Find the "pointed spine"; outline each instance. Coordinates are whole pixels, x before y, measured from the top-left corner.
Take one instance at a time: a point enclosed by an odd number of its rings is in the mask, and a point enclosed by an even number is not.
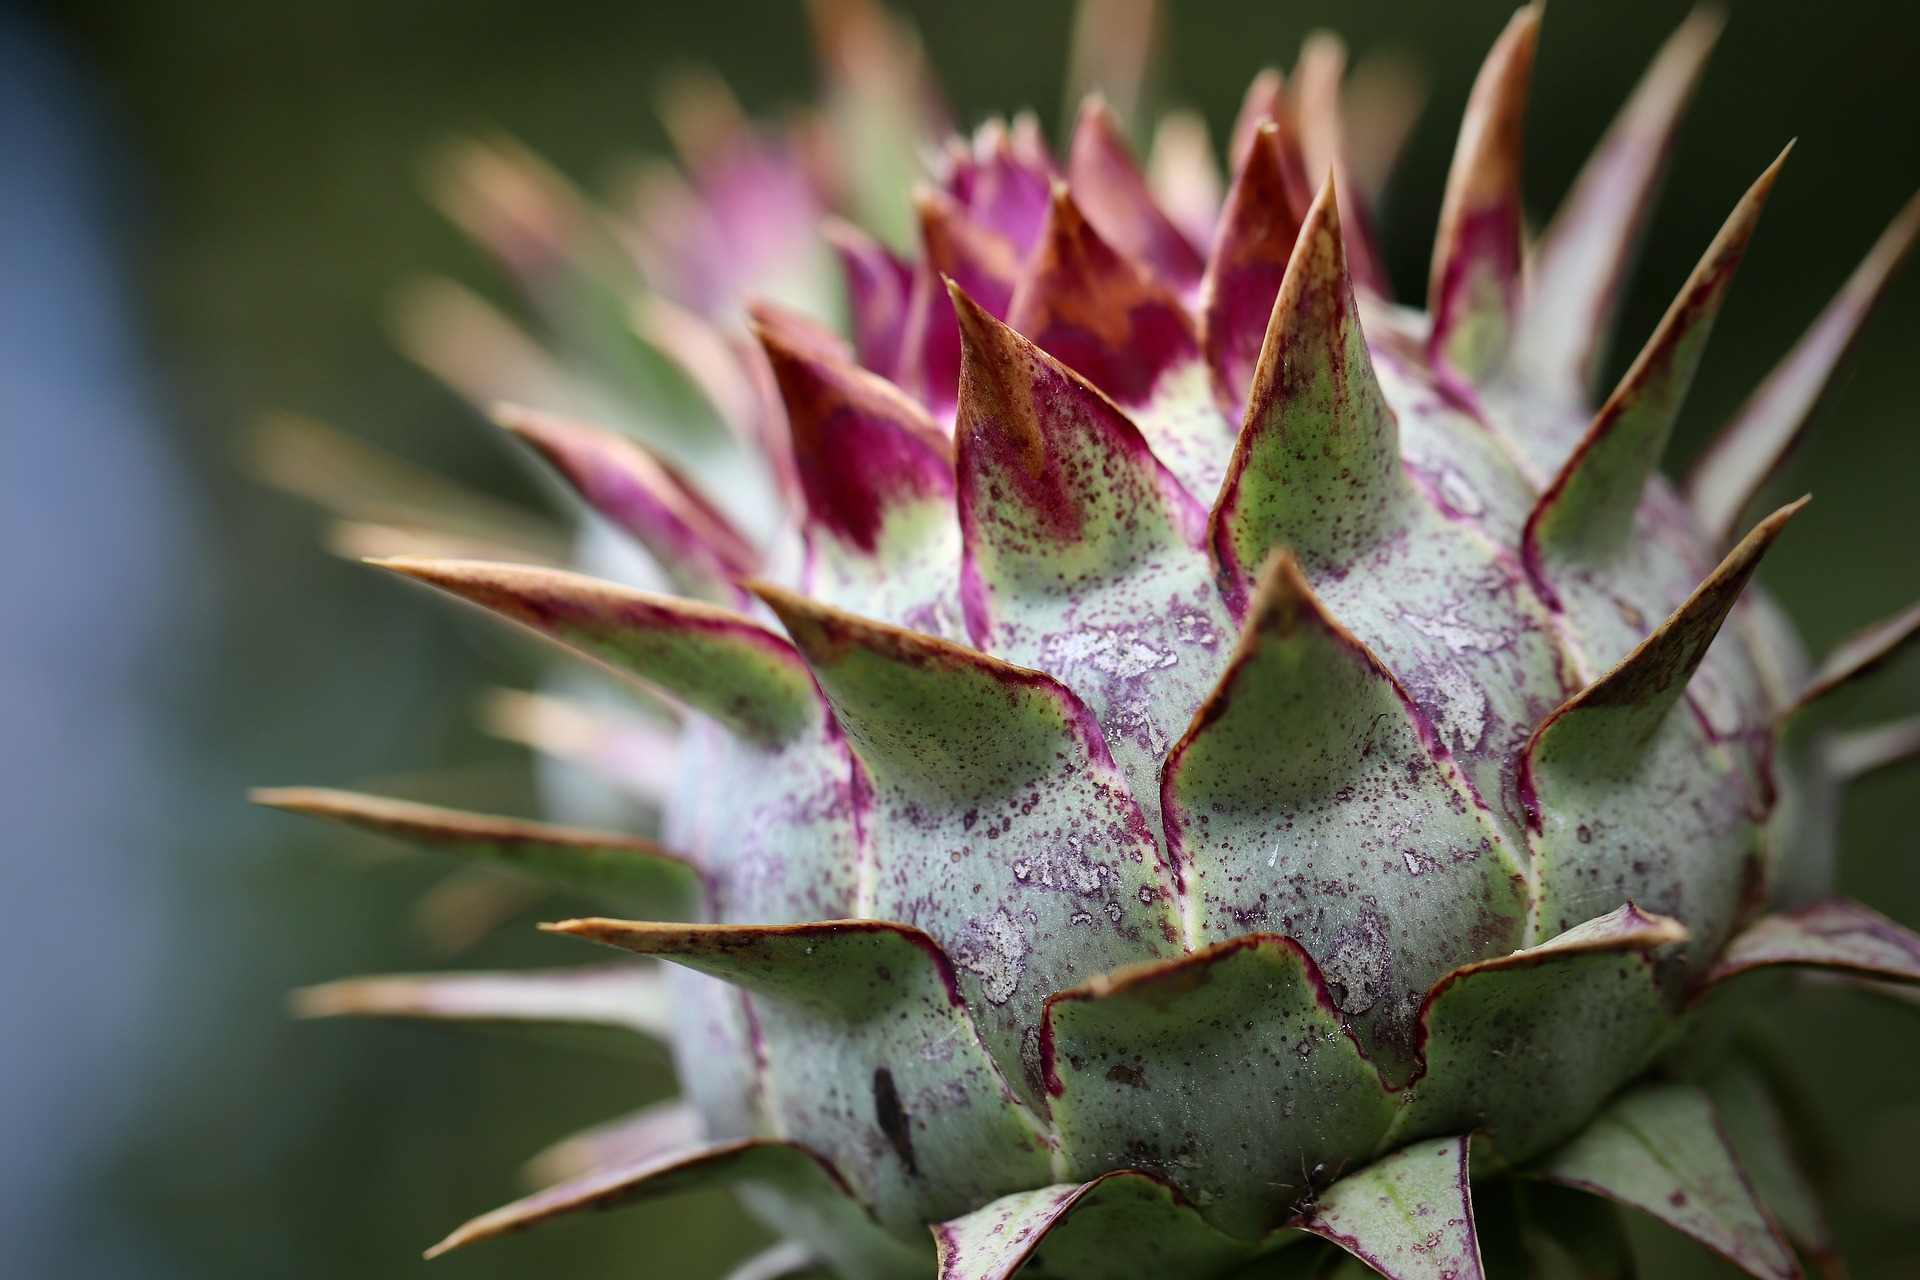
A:
[[[1290,921],[1297,941],[1326,958],[1377,912],[1389,917],[1417,899],[1422,917],[1451,938],[1475,938],[1481,953],[1512,948],[1524,933],[1526,860],[1498,835],[1429,718],[1375,654],[1326,611],[1288,550],[1275,551],[1260,576],[1232,662],[1164,762],[1161,791],[1167,848],[1188,889],[1189,937],[1210,939],[1232,935],[1255,913]],[[1388,1002],[1356,979],[1348,989],[1349,1023],[1388,1080],[1405,1075],[1413,1033],[1404,1005]],[[1426,986],[1464,955],[1439,956],[1382,936],[1374,953],[1400,986]],[[1396,864],[1379,866],[1341,850],[1367,847],[1370,832],[1387,828],[1406,863],[1407,881]],[[1371,882],[1364,895],[1339,887],[1363,878]],[[1454,851],[1444,863],[1431,859],[1436,848]],[[1302,876],[1313,878],[1309,896],[1301,897]]]
[[[1097,97],[1088,99],[1081,109],[1074,130],[1067,163],[1067,179],[1076,199],[1104,240],[1181,294],[1196,286],[1205,267],[1200,255],[1154,202],[1144,177],[1124,141],[1124,130],[1108,106]]]
[[[1780,965],[1816,967],[1864,978],[1920,985],[1920,936],[1860,903],[1834,898],[1816,901],[1789,912],[1762,917],[1730,941],[1707,980],[1708,987],[1751,970]]]
[[[826,1264],[824,1256],[812,1246],[800,1240],[789,1239],[778,1242],[736,1264],[722,1280],[784,1280],[788,1277],[817,1274]]]
[[[1037,115],[1031,111],[1022,111],[1014,116],[1011,127],[1009,143],[1012,155],[1022,168],[1039,178],[1044,179],[1048,188],[1061,174],[1061,167],[1048,142]]]
[[[637,335],[686,378],[687,388],[705,402],[736,437],[751,440],[756,407],[751,374],[742,367],[735,344],[737,337],[707,318],[661,296],[651,295],[641,298],[633,307],[632,324]]]
[[[1347,1027],[1319,968],[1298,941],[1256,932],[1181,955],[1104,974],[1048,999],[1039,1048],[1061,1152],[1070,1168],[1092,1167],[1147,1134],[1178,1123],[1186,1149],[1214,1153],[1206,1162],[1169,1162],[1158,1167],[1175,1187],[1205,1209],[1206,1218],[1218,1229],[1239,1239],[1257,1239],[1288,1215],[1288,1204],[1308,1188],[1293,1180],[1322,1158],[1371,1150],[1386,1132],[1397,1103]],[[1310,1090],[1316,1103],[1294,1115],[1269,1103]]]
[[[745,306],[750,323],[757,334],[771,334],[785,347],[799,350],[820,358],[850,361],[855,357],[852,347],[835,329],[815,317],[796,311],[764,298],[753,297],[746,300]]]
[[[1054,188],[1045,231],[1026,265],[1007,311],[1006,321],[1124,407],[1146,405],[1162,375],[1174,366],[1198,358],[1199,344],[1190,319],[1176,294],[1120,255],[1085,213],[1077,195],[1062,184]]]
[[[1245,610],[1245,628],[1231,663],[1208,698],[1196,711],[1188,731],[1169,752],[1164,770],[1162,803],[1167,819],[1168,848],[1178,858],[1189,816],[1179,798],[1180,775],[1209,733],[1231,714],[1236,681],[1246,680],[1265,646],[1287,646],[1293,650],[1281,666],[1296,674],[1304,684],[1319,687],[1326,683],[1309,652],[1317,648],[1321,660],[1336,653],[1348,659],[1395,702],[1419,730],[1424,749],[1441,752],[1431,725],[1398,681],[1370,649],[1324,610],[1291,551],[1282,546],[1269,557]],[[1273,762],[1273,767],[1284,779],[1292,764],[1306,764],[1304,758]],[[1273,787],[1276,779],[1263,769],[1262,787]],[[1369,708],[1369,721],[1378,708]]]
[[[654,95],[655,112],[682,164],[698,176],[734,148],[752,143],[751,128],[745,111],[724,80],[712,68],[694,67],[672,71]]]
[[[548,556],[522,546],[510,545],[491,538],[476,539],[417,526],[340,520],[326,529],[323,536],[325,548],[342,559],[357,560],[412,556],[435,558],[479,558],[524,564],[561,568],[570,557],[563,554]]]
[[[1826,696],[1841,687],[1870,674],[1892,660],[1920,638],[1920,603],[1846,637],[1835,645],[1809,679],[1788,715]]]
[[[429,193],[444,214],[477,243],[487,249],[532,293],[548,289],[591,238],[591,217],[579,192],[524,145],[504,134],[485,139],[462,137],[444,150],[430,176]]]
[[[759,558],[751,546],[718,511],[679,476],[637,442],[603,429],[509,403],[494,408],[495,421],[540,453],[593,508],[640,541],[682,588],[708,599],[733,599],[732,580],[755,571]]]
[[[1673,1023],[1654,977],[1654,956],[1690,939],[1689,931],[1675,919],[1640,910],[1631,901],[1541,944],[1457,967],[1428,989],[1418,1013],[1420,1069],[1406,1091],[1388,1146],[1408,1135],[1478,1130],[1503,1160],[1526,1160],[1563,1142],[1620,1084],[1643,1070]],[[1596,1040],[1587,1035],[1596,1016],[1605,1017],[1608,1035]]]
[[[1243,409],[1276,297],[1302,223],[1303,208],[1298,205],[1282,170],[1280,126],[1268,120],[1257,128],[1224,204],[1200,293],[1201,343],[1216,383],[1216,392],[1226,413],[1237,414]]]
[[[657,1196],[677,1194],[740,1180],[758,1180],[770,1175],[779,1180],[799,1179],[826,1184],[851,1201],[850,1194],[837,1173],[815,1154],[788,1143],[763,1139],[746,1139],[663,1156],[651,1156],[596,1169],[470,1220],[425,1252],[429,1259],[479,1242],[521,1232],[562,1217],[585,1211],[603,1211]]]
[[[531,971],[385,975],[338,981],[294,991],[290,1001],[294,1014],[304,1018],[357,1017],[401,1018],[471,1022],[554,1024],[615,1027],[666,1042],[674,1032],[671,1002],[658,970],[631,963]]]
[[[812,0],[806,5],[823,82],[830,145],[846,163],[839,177],[838,203],[888,243],[903,244],[910,238],[912,215],[907,196],[911,182],[923,172],[924,140],[946,136],[952,129],[952,116],[943,100],[917,35],[898,15],[869,0]]]
[[[483,865],[460,866],[441,876],[415,900],[410,916],[419,935],[439,956],[457,956],[492,936],[527,908],[548,897],[548,886]]]
[[[392,321],[397,344],[404,354],[482,412],[501,400],[544,405],[557,410],[585,412],[579,383],[515,323],[474,292],[449,280],[430,277],[403,290],[396,304]]]
[[[1565,558],[1581,563],[1604,562],[1631,534],[1645,485],[1656,469],[1716,318],[1781,167],[1791,150],[1791,143],[1746,192],[1719,231],[1647,343],[1530,513],[1523,539],[1523,559],[1538,588],[1553,599],[1549,561]]]
[[[1120,1011],[1119,1023],[1135,1033],[1154,1023],[1178,1023],[1205,1015],[1192,1008],[1182,1009],[1182,998],[1197,988],[1209,985],[1216,974],[1255,964],[1277,976],[1262,976],[1268,990],[1273,992],[1281,981],[1298,984],[1298,995],[1324,1020],[1329,1038],[1343,1041],[1355,1064],[1365,1062],[1364,1052],[1343,1019],[1316,961],[1296,939],[1279,935],[1251,933],[1216,942],[1168,959],[1144,962],[1095,976],[1079,986],[1049,996],[1040,1041],[1040,1057],[1050,1096],[1057,1098],[1067,1095],[1066,1076],[1089,1070],[1064,1048],[1074,1017],[1087,1011]],[[1189,1046],[1195,1041],[1190,1028],[1172,1042]]]
[[[1521,287],[1521,234],[1520,179],[1522,131],[1540,19],[1539,7],[1530,4],[1515,13],[1484,62],[1469,97],[1443,198],[1428,287],[1428,308],[1432,317],[1431,351],[1435,359],[1469,380],[1487,374],[1504,356],[1512,336]]]
[[[883,1226],[902,1236],[998,1189],[1001,1178],[1044,1178],[1049,1165],[1037,1126],[995,1070],[949,956],[927,933],[908,925],[865,919],[773,926],[717,925],[675,928],[618,920],[578,920],[552,929],[671,961],[748,991],[768,1062],[769,1107],[787,1136],[830,1159]],[[834,1044],[831,1055],[808,1054],[808,1045]],[[922,1176],[935,1169],[958,1184]],[[872,1085],[847,1095],[849,1080]]]
[[[1032,742],[1016,740],[1034,706],[1045,707],[1044,719],[1094,767],[1112,771],[1113,763],[1096,719],[1070,690],[1046,673],[1015,666],[956,643],[848,614],[767,583],[755,583],[754,589],[779,618],[808,663],[857,751],[868,764],[905,777],[910,787],[924,789],[929,805],[951,784],[963,792],[978,780],[997,788],[1018,786],[1025,773],[1056,767],[1059,759],[1051,750],[1043,762]],[[1002,707],[980,707],[980,714],[966,723],[934,723],[917,703],[938,696],[951,697],[990,689],[1004,705],[1005,723],[995,723]],[[910,688],[891,688],[896,677]]]
[[[1238,441],[1210,521],[1210,539],[1224,593],[1235,612],[1244,612],[1254,575],[1274,546],[1287,545],[1303,558],[1337,561],[1369,536],[1375,519],[1406,483],[1400,467],[1397,424],[1375,376],[1362,331],[1347,261],[1333,181],[1329,178],[1305,217],[1271,314]]]
[[[573,573],[486,562],[392,559],[372,563],[459,597],[671,693],[749,739],[773,747],[821,724],[822,710],[807,669],[787,642],[742,614],[710,605],[636,590]]]
[[[1342,94],[1347,152],[1359,193],[1370,202],[1376,202],[1387,185],[1406,142],[1417,123],[1430,91],[1426,76],[1414,62],[1391,51],[1377,51],[1360,59]]]
[[[1342,87],[1347,65],[1347,48],[1341,39],[1329,31],[1313,31],[1305,38],[1289,89],[1289,108],[1297,126],[1302,169],[1295,180],[1304,196],[1331,173],[1347,223],[1347,252],[1354,286],[1382,298],[1391,298],[1391,285],[1372,229],[1370,212],[1353,175],[1342,102]],[[1284,116],[1274,117],[1283,124],[1283,138],[1289,135]]]
[[[248,794],[253,803],[352,827],[448,853],[501,864],[546,882],[619,901],[623,907],[660,913],[671,919],[697,915],[705,895],[700,875],[691,865],[649,840],[617,833],[559,826],[326,788],[256,788]]]
[[[1663,46],[1582,169],[1545,232],[1531,264],[1524,322],[1516,335],[1516,360],[1569,393],[1584,399],[1595,378],[1608,331],[1625,288],[1629,266],[1650,215],[1656,192],[1667,168],[1681,122],[1725,21],[1721,11],[1705,7],[1695,9]]]
[[[1704,1083],[1734,1155],[1747,1172],[1760,1202],[1774,1217],[1786,1238],[1813,1264],[1814,1272],[1826,1280],[1847,1280],[1848,1271],[1820,1195],[1804,1167],[1799,1135],[1782,1110],[1786,1100],[1768,1073],[1747,1055],[1729,1055],[1730,1060],[1721,1065]]]
[[[1450,972],[1426,994],[1422,1012],[1423,1021],[1447,991],[1476,975],[1518,971],[1583,957],[1645,953],[1690,941],[1691,933],[1680,920],[1643,910],[1630,900],[1606,914],[1583,922],[1541,943],[1505,955],[1461,966]]]
[[[823,1006],[848,1019],[861,1019],[883,1012],[918,987],[931,986],[952,1009],[966,1009],[952,963],[943,949],[923,931],[909,925],[877,920],[847,920],[784,925],[677,925],[599,918],[583,918],[541,926],[545,930],[671,961],[722,980],[762,997]]]
[[[926,261],[941,276],[958,283],[996,315],[1005,315],[1014,291],[1021,256],[1012,241],[1004,235],[974,220],[958,201],[944,191],[923,188],[915,198]]]
[[[1029,581],[1057,575],[1063,554],[1089,575],[1100,569],[1083,561],[1104,543],[1124,549],[1141,523],[1172,524],[1176,538],[1197,550],[1203,543],[1205,513],[1158,460],[1137,427],[1089,383],[991,315],[956,287],[951,292],[964,343],[958,421],[959,513],[963,539],[962,601],[970,636],[982,648],[991,646],[994,629],[992,595],[996,581],[1011,576]]]
[[[1645,748],[1677,702],[1764,555],[1788,522],[1809,500],[1803,497],[1760,522],[1723,560],[1678,609],[1622,661],[1550,714],[1532,734],[1521,760],[1519,786],[1531,825],[1538,831],[1540,820],[1533,777],[1543,753],[1553,751],[1556,737],[1596,733],[1608,752],[1631,755]]]
[[[1175,950],[1179,944],[1174,888],[1140,805],[1132,796],[1093,711],[1060,680],[954,643],[861,618],[763,583],[755,586],[811,665],[871,791],[864,827],[862,915],[908,919],[930,932],[953,956],[987,1045],[1021,1097],[1037,1102],[1043,1090],[1027,1044],[1046,995],[1100,970]],[[1090,912],[1113,926],[1081,934]],[[947,884],[930,896],[921,885]],[[1074,890],[1061,895],[1063,873]]]
[[[1691,935],[1686,926],[1676,919],[1648,912],[1630,901],[1605,915],[1583,922],[1538,945],[1476,965],[1466,966],[1448,976],[1447,984],[1475,972],[1503,970],[1549,960],[1579,956],[1650,951],[1688,941]],[[1428,998],[1429,1004],[1442,988],[1437,986]]]
[[[1283,74],[1275,68],[1267,67],[1258,72],[1248,86],[1229,136],[1227,159],[1229,171],[1237,174],[1244,166],[1258,130],[1266,122],[1279,120],[1283,113],[1291,113],[1286,101],[1286,88]]]
[[[574,1134],[548,1146],[529,1159],[523,1167],[523,1180],[535,1188],[544,1188],[619,1162],[656,1159],[698,1147],[704,1123],[697,1109],[684,1097],[675,1097]]]
[[[1107,1179],[1148,1178],[1152,1175],[1128,1171],[1109,1174],[1088,1184],[1064,1183],[1006,1196],[960,1218],[932,1225],[937,1250],[939,1280],[1012,1280],[1043,1247],[1049,1235]]]
[[[1826,309],[1717,435],[1686,478],[1686,496],[1698,523],[1718,545],[1728,541],[1741,515],[1798,445],[1818,409],[1831,393],[1847,357],[1884,294],[1920,238],[1920,195],[1914,196],[1892,222]]]
[[[876,555],[888,514],[901,505],[951,501],[953,489],[952,447],[924,410],[889,381],[830,354],[796,345],[775,331],[760,328],[758,335],[772,368],[786,408],[798,476],[814,535],[831,536],[851,550]]]

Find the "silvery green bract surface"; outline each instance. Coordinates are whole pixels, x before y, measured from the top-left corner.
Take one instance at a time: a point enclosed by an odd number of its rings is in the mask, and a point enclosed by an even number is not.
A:
[[[1844,779],[1920,747],[1911,722],[1838,739],[1808,729],[1808,705],[1886,658],[1920,628],[1920,612],[1867,628],[1815,668],[1751,576],[1805,502],[1752,511],[1920,225],[1912,205],[1680,488],[1658,472],[1665,442],[1785,154],[1748,188],[1616,388],[1591,394],[1629,258],[1719,19],[1696,14],[1670,38],[1543,234],[1525,233],[1517,162],[1540,9],[1515,14],[1474,84],[1445,194],[1424,311],[1389,299],[1369,211],[1414,104],[1404,84],[1345,75],[1339,41],[1312,36],[1292,73],[1255,80],[1218,176],[1203,125],[1169,115],[1143,169],[1115,104],[1089,97],[1058,156],[1029,116],[953,138],[913,38],[871,6],[816,4],[826,98],[781,128],[750,125],[716,84],[691,78],[669,96],[665,120],[684,156],[599,208],[505,140],[467,144],[445,166],[441,200],[524,285],[545,342],[448,284],[414,297],[411,350],[515,434],[582,499],[576,573],[541,524],[367,458],[311,426],[282,423],[268,453],[277,478],[342,506],[341,543],[641,682],[627,710],[556,689],[496,700],[495,724],[659,812],[653,839],[303,788],[261,793],[263,801],[503,865],[605,904],[549,929],[646,957],[559,971],[358,979],[302,994],[307,1010],[591,1024],[670,1039],[686,1096],[568,1141],[536,1162],[545,1189],[461,1227],[436,1252],[582,1210],[724,1182],[785,1239],[742,1276],[826,1268],[848,1277],[1312,1275],[1359,1264],[1396,1279],[1630,1274],[1613,1202],[1651,1213],[1761,1278],[1839,1261],[1763,1075],[1716,1031],[1755,970],[1814,966],[1875,983],[1920,982],[1920,937],[1828,891],[1835,809]],[[1075,65],[1130,110],[1154,17],[1150,4],[1085,5]]]

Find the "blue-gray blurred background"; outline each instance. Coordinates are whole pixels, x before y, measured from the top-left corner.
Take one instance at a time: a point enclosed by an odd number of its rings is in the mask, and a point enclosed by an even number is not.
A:
[[[244,805],[246,784],[296,782],[426,790],[506,811],[533,805],[525,755],[475,727],[475,691],[534,678],[528,653],[321,549],[317,514],[250,478],[243,441],[263,409],[297,409],[488,491],[541,500],[486,428],[391,346],[384,313],[397,285],[424,270],[450,274],[504,297],[500,280],[421,197],[422,167],[451,135],[499,126],[591,188],[631,154],[664,144],[649,107],[663,73],[692,61],[715,66],[755,110],[804,98],[814,77],[798,3],[566,0],[0,0],[0,1134],[0,1275],[11,1277],[273,1277],[716,1276],[762,1238],[718,1196],[593,1219],[423,1264],[418,1251],[464,1217],[516,1194],[519,1161],[554,1137],[664,1094],[664,1064],[428,1026],[292,1023],[282,1011],[288,987],[354,972],[575,960],[577,944],[534,936],[532,908],[459,956],[420,923],[416,904],[444,868]],[[1684,416],[1671,461],[1682,465],[1824,301],[1920,178],[1920,11],[1900,0],[1732,0],[1731,21],[1685,135],[1624,321],[1619,362],[1632,353],[1737,195],[1789,137],[1800,138]],[[1763,572],[1816,647],[1920,597],[1920,273],[1896,287],[1795,475],[1817,498]],[[1427,71],[1433,97],[1384,204],[1384,233],[1401,296],[1417,301],[1451,138],[1475,65],[1508,13],[1507,0],[1182,4],[1175,7],[1166,96],[1202,109],[1220,136],[1256,68],[1289,62],[1310,27],[1339,27],[1358,51],[1402,49]],[[1855,994],[1783,1004],[1778,1044],[1812,1087],[1809,1113],[1835,1135],[1829,1187],[1859,1277],[1920,1275],[1920,1015]],[[1554,0],[1546,23],[1527,142],[1529,199],[1543,217],[1683,5],[1652,0]],[[909,4],[962,118],[1031,105],[1056,116],[1070,9],[1062,0]],[[1843,888],[1920,926],[1920,790],[1911,771],[1860,786],[1848,803]],[[1920,665],[1905,660],[1844,710],[1896,714],[1920,709]],[[1700,1252],[1649,1229],[1661,1275],[1720,1275]]]

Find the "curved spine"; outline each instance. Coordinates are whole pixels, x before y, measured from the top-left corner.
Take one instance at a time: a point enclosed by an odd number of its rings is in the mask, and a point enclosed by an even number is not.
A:
[[[1199,254],[1154,202],[1145,179],[1128,148],[1123,127],[1105,101],[1093,96],[1080,107],[1066,161],[1066,178],[1076,200],[1104,239],[1175,291],[1186,292],[1197,286],[1205,264]]]
[[[1542,236],[1531,261],[1523,319],[1515,335],[1514,366],[1549,381],[1560,393],[1583,402],[1592,386],[1628,278],[1631,261],[1652,211],[1657,190],[1670,162],[1679,128],[1726,19],[1719,10],[1703,6],[1694,10],[1668,38],[1579,173]]]
[[[704,909],[705,888],[699,870],[652,841],[619,833],[564,827],[325,788],[256,788],[248,794],[253,803],[358,828],[444,852],[500,864],[544,882],[667,919],[692,919]]]
[[[1304,209],[1284,175],[1280,127],[1269,119],[1254,131],[1223,208],[1199,295],[1201,343],[1215,381],[1215,390],[1226,413],[1242,414],[1273,308],[1302,224]]]
[[[1740,517],[1797,446],[1822,403],[1831,395],[1837,376],[1880,300],[1920,238],[1920,195],[1914,196],[1900,212],[1819,317],[1715,437],[1688,474],[1684,490],[1694,516],[1712,540],[1722,545],[1731,539]]]
[[[1524,533],[1523,556],[1538,585],[1552,597],[1555,562],[1601,563],[1617,551],[1633,530],[1646,484],[1656,470],[1726,294],[1790,147],[1791,143],[1743,195],[1634,362],[1535,505]]]
[[[732,580],[755,572],[760,557],[725,517],[678,474],[635,441],[601,428],[507,403],[494,409],[494,420],[543,456],[593,509],[635,537],[653,555],[680,590],[702,598],[734,604],[740,596]]]
[[[770,745],[783,743],[822,723],[819,698],[790,644],[745,616],[716,606],[635,590],[574,573],[476,561],[388,559],[373,564],[458,596],[671,693],[751,740]]]
[[[1329,177],[1304,218],[1271,313],[1240,432],[1210,519],[1210,539],[1227,600],[1244,611],[1254,576],[1272,548],[1285,545],[1302,557],[1346,565],[1375,533],[1383,515],[1409,487],[1400,465],[1397,425],[1378,382],[1360,325],[1333,181]]]
[[[1433,323],[1428,347],[1437,364],[1470,381],[1485,375],[1503,360],[1511,343],[1521,296],[1521,237],[1520,170],[1522,131],[1540,19],[1540,6],[1530,4],[1516,12],[1486,58],[1468,99],[1443,198],[1428,287],[1428,309]]]

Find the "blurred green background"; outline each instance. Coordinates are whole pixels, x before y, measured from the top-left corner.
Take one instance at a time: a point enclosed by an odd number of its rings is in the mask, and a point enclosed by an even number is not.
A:
[[[451,962],[422,939],[413,906],[442,868],[242,805],[245,784],[411,785],[505,810],[532,805],[524,755],[475,729],[475,691],[534,679],[528,652],[319,547],[316,513],[248,478],[241,441],[260,410],[298,409],[473,485],[531,502],[540,499],[487,428],[391,347],[383,313],[397,284],[429,270],[506,295],[494,271],[421,197],[423,166],[451,134],[498,125],[592,188],[625,156],[664,146],[650,108],[661,74],[692,60],[716,67],[754,110],[804,98],[814,77],[798,3],[541,0],[43,0],[24,9],[65,53],[108,124],[142,346],[170,444],[187,469],[200,539],[174,585],[196,613],[191,648],[164,660],[159,683],[183,780],[154,822],[166,924],[114,1131],[58,1206],[59,1274],[249,1277],[596,1275],[714,1277],[764,1237],[717,1196],[635,1209],[421,1263],[418,1250],[467,1216],[517,1194],[518,1162],[555,1137],[665,1094],[664,1062],[406,1024],[293,1024],[282,1013],[288,987],[361,971],[576,961],[580,944],[534,935],[535,911]],[[1678,470],[1797,334],[1920,180],[1920,11],[1898,0],[1738,0],[1684,137],[1622,326],[1616,368],[1633,352],[1738,194],[1790,136],[1799,139],[1681,423],[1669,465]],[[1920,271],[1895,288],[1794,477],[1817,497],[1763,572],[1817,650],[1920,596]],[[1511,9],[1507,0],[1237,3],[1174,4],[1167,98],[1200,108],[1221,137],[1254,70],[1290,61],[1310,27],[1336,26],[1359,53],[1390,47],[1413,55],[1431,78],[1432,98],[1384,203],[1383,232],[1401,297],[1417,302],[1452,136],[1474,67]],[[1920,1014],[1838,993],[1781,1008],[1781,1046],[1801,1067],[1836,1138],[1835,1205],[1859,1277],[1920,1276]],[[1641,0],[1554,0],[1545,25],[1527,142],[1529,199],[1543,218],[1684,4]],[[908,4],[961,118],[1031,105],[1056,118],[1070,9],[1062,0]],[[1912,771],[1862,785],[1848,803],[1843,888],[1920,926],[1920,832]],[[1920,665],[1905,660],[1843,711],[1892,715],[1920,708]],[[1719,1274],[1698,1251],[1650,1230],[1665,1275]]]

